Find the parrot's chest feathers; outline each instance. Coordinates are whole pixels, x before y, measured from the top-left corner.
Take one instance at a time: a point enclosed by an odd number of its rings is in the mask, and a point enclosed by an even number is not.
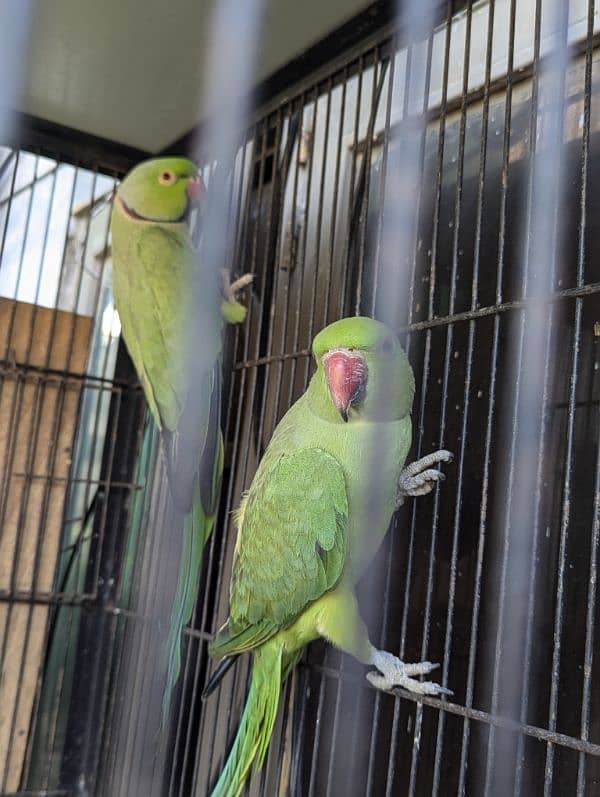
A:
[[[342,465],[346,474],[350,507],[349,544],[347,570],[354,581],[358,580],[376,553],[387,531],[396,506],[398,483],[411,441],[411,422],[408,416],[401,421],[377,424],[347,423],[348,432],[341,437],[347,439],[343,447],[345,455]]]

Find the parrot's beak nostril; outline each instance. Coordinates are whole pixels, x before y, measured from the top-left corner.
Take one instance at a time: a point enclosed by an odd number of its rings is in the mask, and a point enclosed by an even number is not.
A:
[[[186,187],[187,194],[191,203],[197,207],[204,199],[206,195],[206,189],[200,175],[188,179]]]

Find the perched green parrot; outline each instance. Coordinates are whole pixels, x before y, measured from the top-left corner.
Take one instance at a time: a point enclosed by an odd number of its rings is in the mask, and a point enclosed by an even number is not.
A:
[[[245,709],[233,746],[212,797],[235,797],[240,794],[253,762],[257,771],[263,764],[276,716],[281,686],[306,644],[320,636],[364,663],[377,668],[366,676],[376,688],[387,690],[399,686],[424,695],[450,694],[439,684],[415,679],[438,666],[427,662],[408,664],[372,645],[358,611],[354,586],[382,542],[393,514],[405,497],[427,494],[444,474],[430,466],[453,459],[450,453],[441,449],[402,469],[411,443],[411,411],[414,393],[414,374],[396,335],[386,326],[369,318],[352,317],[331,324],[315,337],[312,348],[317,368],[308,388],[279,423],[236,516],[238,532],[231,583],[229,616],[209,649],[213,656],[233,656],[249,650],[253,655],[252,679]]]
[[[212,529],[222,473],[223,444],[220,427],[221,353],[222,322],[242,323],[247,310],[235,300],[235,291],[249,282],[246,276],[232,285],[225,282],[223,299],[217,274],[203,272],[190,233],[190,214],[195,207],[200,214],[207,193],[194,163],[184,158],[158,158],[141,163],[128,174],[116,191],[111,218],[114,302],[120,318],[122,334],[145,393],[146,401],[161,435],[173,505],[182,518],[183,541],[178,583],[171,615],[165,660],[166,680],[163,704],[163,724],[168,715],[171,696],[181,668],[181,629],[191,618],[195,602],[203,549]]]

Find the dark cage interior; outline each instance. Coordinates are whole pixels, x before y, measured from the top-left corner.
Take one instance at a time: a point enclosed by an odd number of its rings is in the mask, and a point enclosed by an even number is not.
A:
[[[600,251],[600,197],[593,187],[600,183],[599,17],[593,0],[572,2],[562,31],[571,59],[560,79],[561,109],[552,106],[546,69],[553,42],[542,36],[541,13],[551,2],[492,1],[442,6],[433,34],[417,44],[384,27],[262,106],[241,142],[229,181],[228,268],[255,274],[246,323],[226,338],[223,405],[225,469],[217,526],[205,554],[195,615],[184,631],[183,665],[167,744],[157,744],[162,690],[160,656],[181,550],[169,530],[170,505],[159,444],[124,345],[112,302],[109,215],[114,187],[133,154],[116,150],[110,175],[110,153],[77,161],[68,143],[24,128],[22,145],[0,148],[0,793],[7,795],[206,795],[219,774],[239,720],[248,685],[249,657],[241,657],[208,701],[200,701],[212,664],[206,645],[226,615],[234,533],[232,516],[279,419],[304,389],[312,372],[310,341],[320,328],[345,314],[379,314],[385,208],[395,200],[411,205],[412,245],[395,254],[407,278],[399,328],[417,379],[411,460],[443,446],[456,454],[441,489],[401,508],[375,561],[359,586],[359,601],[373,641],[409,661],[440,661],[439,677],[455,694],[442,700],[376,692],[366,680],[364,667],[320,642],[309,647],[284,690],[266,764],[248,792],[267,795],[600,794],[600,694],[597,563],[600,528]],[[542,224],[552,256],[544,267],[542,383],[533,415],[524,395],[530,273],[539,267],[531,252],[535,216],[537,159],[543,157],[552,115],[560,118],[560,144],[553,167],[560,190]],[[403,183],[403,149],[410,134],[419,138],[418,182]],[[409,76],[419,58],[426,68],[416,91]],[[518,499],[522,482],[533,486],[524,503]]]

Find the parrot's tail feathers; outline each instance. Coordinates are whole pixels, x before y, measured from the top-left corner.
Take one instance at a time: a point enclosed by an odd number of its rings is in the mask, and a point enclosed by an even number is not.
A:
[[[272,641],[257,650],[254,655],[251,685],[246,704],[237,735],[223,771],[210,797],[239,797],[254,761],[255,772],[262,767],[271,737],[277,713],[281,686],[282,660],[282,650],[279,643]]]
[[[183,544],[180,563],[179,578],[170,618],[166,650],[166,679],[163,698],[161,727],[165,727],[168,719],[173,692],[181,670],[182,629],[191,619],[196,601],[199,577],[202,563],[203,549],[212,529],[213,518],[205,516],[198,494],[196,494],[192,511],[185,516],[183,534]]]
[[[237,656],[227,656],[219,663],[206,684],[202,693],[201,698],[204,701],[216,690],[224,676],[234,664]]]

